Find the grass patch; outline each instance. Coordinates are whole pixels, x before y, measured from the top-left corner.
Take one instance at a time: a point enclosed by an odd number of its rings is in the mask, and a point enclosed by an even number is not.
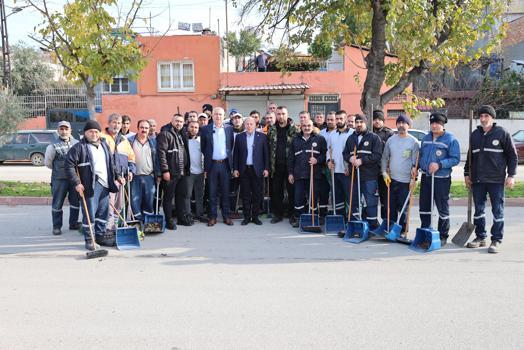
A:
[[[26,183],[22,182],[6,181],[0,181],[0,196],[12,196],[35,197],[51,197],[51,188],[49,183],[41,182]],[[451,186],[450,197],[455,199],[460,198],[467,198],[467,189],[462,181],[453,181]],[[506,198],[524,198],[524,183],[517,183],[513,190],[506,190],[505,192]],[[420,183],[418,183],[415,195],[418,196],[420,188]]]
[[[29,183],[10,181],[0,181],[0,196],[12,196],[35,197],[51,197],[51,187],[49,183],[41,182],[35,182]]]
[[[454,199],[461,198],[467,198],[468,194],[468,191],[463,181],[453,181],[451,185],[450,194],[450,198]],[[515,187],[511,190],[505,189],[505,198],[524,198],[524,183],[516,183]],[[420,186],[420,180],[414,195],[419,196]]]

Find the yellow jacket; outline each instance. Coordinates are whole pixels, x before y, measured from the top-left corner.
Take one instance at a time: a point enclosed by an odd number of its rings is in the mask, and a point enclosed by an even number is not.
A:
[[[135,156],[134,152],[131,145],[125,136],[117,134],[115,138],[109,134],[107,130],[101,134],[101,138],[105,139],[105,140],[109,147],[111,153],[115,155],[115,162],[118,167],[118,159],[124,159],[124,156],[127,160],[127,167],[132,174],[136,173]],[[116,171],[121,172],[121,169]],[[116,153],[114,152],[116,147]]]

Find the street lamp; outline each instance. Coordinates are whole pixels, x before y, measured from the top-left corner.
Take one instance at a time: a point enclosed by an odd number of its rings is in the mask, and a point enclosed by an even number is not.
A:
[[[6,16],[5,9],[5,5],[4,0],[0,0],[0,30],[2,46],[3,70],[3,77],[2,82],[4,87],[7,88],[11,85],[11,77],[10,56],[8,39],[7,24],[6,18],[13,14],[17,13],[21,11],[28,6],[17,7],[13,7],[11,12]]]

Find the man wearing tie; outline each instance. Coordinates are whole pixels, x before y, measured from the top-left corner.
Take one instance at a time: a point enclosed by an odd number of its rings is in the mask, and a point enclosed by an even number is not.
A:
[[[262,200],[263,177],[269,176],[269,161],[268,144],[266,136],[261,132],[256,131],[256,123],[254,118],[249,117],[244,121],[245,132],[238,135],[236,139],[234,150],[234,176],[240,178],[240,182],[242,197],[244,218],[240,225],[247,225],[250,221],[258,225],[263,225],[258,216],[261,211],[260,205]]]
[[[216,224],[217,212],[218,192],[220,189],[222,214],[224,223],[231,226],[233,222],[229,216],[229,183],[231,171],[233,164],[232,150],[233,142],[233,131],[231,126],[223,125],[224,113],[223,107],[215,107],[213,110],[213,123],[202,128],[201,131],[201,148],[204,155],[204,170],[209,183],[209,197],[210,213],[208,222],[208,226],[213,226]]]

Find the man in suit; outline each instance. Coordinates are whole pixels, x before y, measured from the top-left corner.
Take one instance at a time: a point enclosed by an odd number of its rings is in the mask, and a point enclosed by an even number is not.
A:
[[[217,212],[218,192],[220,189],[221,199],[222,215],[225,224],[230,226],[234,224],[229,215],[229,182],[231,171],[233,167],[232,146],[233,148],[233,132],[232,127],[223,123],[224,115],[224,109],[216,106],[213,110],[213,123],[202,128],[201,131],[201,147],[204,158],[204,168],[209,184],[209,197],[210,213],[208,222],[208,226],[213,226],[216,224]]]
[[[250,221],[258,225],[263,225],[258,216],[261,210],[260,206],[262,199],[263,177],[269,176],[269,159],[267,138],[263,133],[256,131],[256,122],[254,118],[248,116],[244,123],[245,131],[237,136],[234,149],[234,177],[240,178],[240,182],[242,197],[244,218],[241,225],[247,225]]]

